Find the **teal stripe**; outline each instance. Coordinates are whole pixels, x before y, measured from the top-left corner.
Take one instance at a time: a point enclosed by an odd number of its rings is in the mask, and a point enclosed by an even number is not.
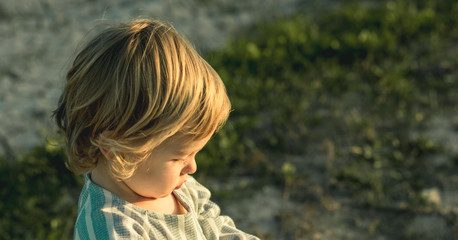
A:
[[[104,216],[103,221],[105,225],[104,227],[107,229],[109,229],[114,226],[113,217],[113,215],[111,211],[105,211],[103,212]],[[113,207],[113,202],[112,195],[107,192],[108,191],[103,191],[103,195],[105,200],[105,208],[110,209]],[[113,233],[114,232],[110,231],[108,232],[107,233],[107,238],[110,239],[114,239]]]
[[[89,239],[87,229],[86,215],[86,211],[84,211],[82,210],[77,222],[76,226],[75,227],[75,232],[77,232],[81,240],[82,239]]]
[[[106,218],[101,210],[104,206],[106,204],[107,204],[104,199],[103,201],[92,201],[91,211],[92,211],[91,215],[91,219],[97,221],[92,221],[92,225],[91,227],[93,230],[96,237],[97,235],[97,239],[109,239],[108,231],[106,222]],[[96,196],[103,196],[103,194],[102,189],[95,189],[95,191],[101,190],[99,192],[95,192],[91,195]]]
[[[85,213],[86,211],[85,218],[84,218],[87,231],[87,235],[89,239],[95,239],[95,235],[96,237],[94,230],[92,223],[93,224],[92,218],[93,219],[94,219],[93,214],[91,203],[91,197],[89,194],[87,201],[85,205]],[[95,219],[97,219],[96,217]]]
[[[174,215],[158,214],[150,212],[128,203],[110,192],[103,189],[97,185],[91,182],[90,177],[87,177],[85,185],[80,196],[80,203],[79,214],[75,228],[74,238],[83,240],[92,239],[179,239],[214,239],[219,236],[223,239],[259,239],[254,236],[244,233],[236,228],[231,218],[224,216],[220,216],[220,210],[218,206],[210,200],[210,192],[192,178],[179,190],[175,192],[177,199],[180,199],[189,212],[184,215]]]

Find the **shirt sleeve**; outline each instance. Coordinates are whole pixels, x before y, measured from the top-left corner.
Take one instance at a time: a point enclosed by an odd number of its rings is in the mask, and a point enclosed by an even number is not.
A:
[[[75,226],[74,239],[87,240],[103,240],[114,239],[118,240],[125,239],[149,239],[149,238],[146,232],[139,223],[134,221],[130,218],[121,213],[112,212],[96,211],[89,212],[84,210],[80,216],[79,216]]]
[[[197,216],[197,218],[204,234],[207,239],[236,240],[245,240],[260,239],[254,236],[237,229],[233,221],[230,217],[221,215],[219,206],[210,200],[211,195],[210,191],[203,186],[194,179],[190,179],[188,187],[189,192],[194,201],[194,206]]]
[[[80,203],[78,211],[78,216],[75,224],[74,235],[74,239],[89,240],[95,239],[99,240],[112,239],[149,239],[148,235],[142,225],[143,220],[141,216],[131,211],[127,211],[122,204],[118,204],[115,200],[113,195],[109,192],[97,187],[91,183],[89,179],[86,179],[86,184],[82,191],[80,198]]]

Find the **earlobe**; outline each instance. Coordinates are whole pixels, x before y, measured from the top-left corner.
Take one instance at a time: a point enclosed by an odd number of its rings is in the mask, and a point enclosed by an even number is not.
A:
[[[106,155],[108,152],[109,151],[105,148],[99,147],[99,149],[102,153],[102,154]]]
[[[100,152],[103,154],[106,159],[110,159],[111,157],[110,151],[109,150],[105,148],[99,147]]]
[[[110,139],[113,135],[114,134],[110,131],[105,130],[100,134],[99,139],[99,151],[103,154],[106,159],[110,159],[112,156],[112,154],[110,150],[104,147],[101,147],[100,145],[105,145],[102,143],[106,143],[106,139]]]

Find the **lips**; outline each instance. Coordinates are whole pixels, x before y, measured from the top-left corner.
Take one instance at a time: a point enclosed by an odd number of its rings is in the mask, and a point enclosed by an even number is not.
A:
[[[182,186],[186,181],[186,180],[180,184],[175,188],[176,190],[181,188]]]

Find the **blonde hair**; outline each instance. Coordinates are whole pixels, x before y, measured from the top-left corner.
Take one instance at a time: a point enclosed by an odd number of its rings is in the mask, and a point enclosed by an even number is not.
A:
[[[143,19],[108,28],[95,37],[77,56],[67,74],[67,82],[54,114],[58,127],[65,135],[68,154],[68,167],[76,173],[84,173],[94,168],[103,156],[100,149],[106,149],[112,156],[109,161],[113,175],[119,179],[125,179],[131,176],[141,161],[148,157],[149,152],[165,140],[178,133],[188,136],[192,140],[201,139],[211,134],[227,120],[230,110],[230,103],[223,83],[218,75],[208,63],[198,55],[192,46],[171,27],[155,20]]]

